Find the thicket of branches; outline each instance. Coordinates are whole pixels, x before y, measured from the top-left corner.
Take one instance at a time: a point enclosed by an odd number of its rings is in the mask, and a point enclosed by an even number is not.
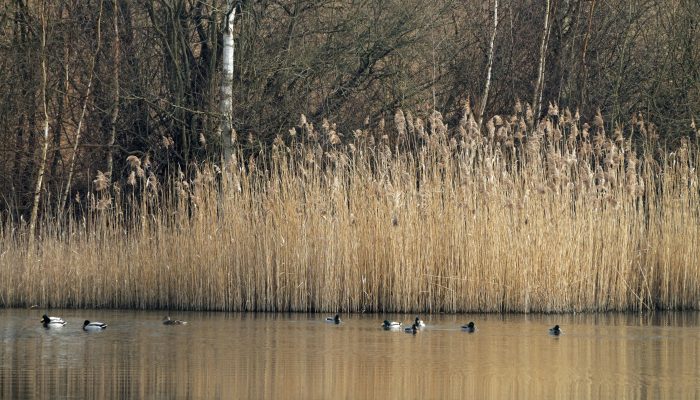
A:
[[[423,110],[428,116],[435,108],[457,116],[447,122],[455,126],[466,98],[488,115],[508,113],[517,98],[530,103],[541,86],[540,98],[580,112],[585,119],[593,119],[598,109],[610,124],[626,123],[639,112],[658,127],[664,143],[691,133],[691,126],[700,109],[700,3],[694,0],[558,0],[544,1],[418,0],[354,1],[308,0],[241,0],[235,28],[234,128],[252,149],[271,143],[276,136],[297,124],[301,113],[318,123],[325,118],[344,127],[376,126],[392,118],[397,108]],[[165,174],[204,160],[219,160],[219,139],[217,135],[222,23],[226,0],[11,0],[0,5],[0,208],[16,217],[29,215],[46,140],[49,148],[42,194],[51,208],[86,191],[99,170],[112,181],[126,180],[131,171],[126,158],[132,155],[145,160],[146,173]],[[492,67],[488,100],[483,96],[488,66]],[[45,100],[49,126],[47,138],[43,135]]]

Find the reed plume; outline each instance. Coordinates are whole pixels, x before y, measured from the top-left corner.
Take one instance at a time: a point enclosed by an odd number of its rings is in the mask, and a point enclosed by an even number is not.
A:
[[[71,205],[75,208],[92,201],[77,218],[47,210],[41,222],[38,246],[27,248],[25,225],[5,218],[0,229],[0,306],[43,304],[59,307],[163,308],[200,310],[390,312],[549,312],[700,308],[700,209],[697,141],[687,139],[674,152],[660,152],[648,146],[652,127],[639,116],[631,127],[616,127],[610,138],[597,114],[592,127],[580,124],[578,114],[552,105],[542,121],[535,121],[530,106],[516,103],[515,115],[490,118],[481,132],[467,104],[456,127],[447,126],[439,112],[423,118],[398,110],[394,117],[397,136],[381,122],[376,131],[369,125],[346,134],[326,120],[318,131],[302,114],[300,124],[259,156],[239,150],[225,173],[208,164],[159,183],[149,161],[130,156],[129,187],[122,196],[107,197],[108,178],[98,172],[94,194]]]

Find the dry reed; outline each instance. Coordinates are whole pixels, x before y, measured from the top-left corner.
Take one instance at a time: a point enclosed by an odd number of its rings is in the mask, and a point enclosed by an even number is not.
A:
[[[697,142],[685,139],[675,152],[660,152],[653,126],[636,116],[631,127],[607,132],[599,114],[592,125],[580,124],[577,116],[550,105],[548,118],[537,124],[529,107],[518,106],[513,116],[492,117],[480,132],[468,106],[457,128],[448,128],[436,112],[424,121],[402,111],[394,117],[394,131],[382,122],[378,131],[360,130],[344,134],[327,122],[317,129],[305,119],[285,137],[280,137],[266,155],[244,159],[240,151],[228,169],[231,173],[225,180],[216,168],[202,167],[191,180],[181,177],[163,186],[141,168],[149,160],[129,159],[133,172],[125,188],[107,188],[104,175],[99,173],[94,195],[78,204],[87,208],[79,219],[45,211],[36,247],[27,248],[25,226],[5,219],[0,230],[0,306],[155,308],[208,310],[289,311],[549,312],[700,308],[700,202],[698,197]]]

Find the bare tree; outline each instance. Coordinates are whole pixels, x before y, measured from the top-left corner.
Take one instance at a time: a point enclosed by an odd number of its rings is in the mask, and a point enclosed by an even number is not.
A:
[[[542,37],[539,55],[539,64],[536,84],[533,96],[532,104],[535,111],[535,115],[539,117],[541,109],[542,97],[544,85],[545,71],[545,66],[547,51],[547,46],[549,34],[549,24],[550,4],[550,0],[546,0],[545,7],[545,13]]]
[[[60,92],[58,98],[58,103],[56,113],[56,119],[53,131],[53,154],[49,176],[55,179],[58,170],[59,162],[61,158],[61,152],[60,147],[63,130],[63,119],[65,115],[64,107],[68,93],[69,83],[69,56],[70,44],[64,36],[62,41],[63,52],[62,56],[63,72]],[[61,20],[65,20],[66,8],[62,3],[57,14]]]
[[[590,3],[590,6],[588,18],[587,29],[585,35],[583,46],[581,53],[581,61],[583,68],[583,72],[581,80],[586,81],[588,78],[588,65],[587,56],[589,41],[591,34],[593,19],[594,12],[596,3],[596,0],[592,0]],[[578,102],[582,105],[584,104],[586,96],[586,85],[581,85],[580,102]]]
[[[493,29],[489,46],[487,68],[487,72],[485,85],[481,100],[481,105],[478,117],[478,123],[481,127],[483,117],[486,107],[488,99],[489,91],[491,83],[491,78],[493,62],[494,45],[497,31],[498,21],[498,0],[494,0],[494,5],[493,16],[494,24]]]
[[[116,139],[116,127],[119,110],[120,85],[119,80],[120,54],[120,44],[118,22],[119,9],[117,0],[113,0],[112,8],[113,16],[114,40],[113,49],[114,53],[113,78],[113,102],[110,121],[110,134],[108,142],[108,150],[107,169],[109,179],[114,179],[113,172],[113,166],[114,146]]]
[[[69,166],[67,179],[63,194],[59,203],[59,210],[62,210],[67,202],[70,193],[79,143],[80,143],[83,124],[85,119],[88,102],[91,93],[97,58],[100,51],[102,41],[101,38],[101,20],[103,8],[102,2],[100,2],[100,7],[96,23],[96,49],[92,57],[88,80],[80,115],[77,126],[73,145],[73,149]]]
[[[43,143],[40,163],[38,167],[38,171],[36,184],[34,192],[34,196],[29,228],[29,247],[33,245],[36,228],[38,209],[48,152],[49,140],[49,124],[47,90],[46,44],[47,17],[46,16],[46,0],[43,0],[41,4],[41,11],[40,15],[41,21],[40,51],[41,63],[41,97],[44,121],[43,124]]]
[[[0,68],[0,91],[6,95],[0,105],[0,212],[30,220],[43,153],[42,130],[44,101],[50,115],[49,147],[40,186],[41,197],[37,212],[40,219],[45,194],[53,195],[62,210],[71,195],[88,190],[91,172],[99,168],[115,182],[121,180],[122,152],[141,157],[148,155],[152,173],[159,177],[204,160],[219,162],[231,156],[233,129],[265,145],[284,135],[303,112],[314,124],[325,118],[339,126],[358,127],[367,119],[372,126],[399,107],[423,118],[433,108],[456,120],[461,100],[469,93],[478,95],[473,116],[485,122],[490,114],[503,114],[512,108],[515,98],[526,99],[541,116],[549,99],[589,117],[600,106],[606,120],[626,121],[633,112],[640,111],[670,140],[688,134],[691,117],[700,115],[700,80],[697,17],[700,3],[694,0],[615,0],[547,0],[536,2],[457,0],[399,0],[344,2],[329,0],[286,0],[264,1],[234,0],[116,0],[92,2],[69,0],[11,0],[0,5]],[[47,77],[43,98],[40,58],[43,50]],[[43,9],[47,24],[42,51],[40,13]],[[109,24],[108,35],[99,31],[101,22]]]
[[[224,18],[223,41],[222,72],[220,110],[222,117],[219,130],[220,130],[222,151],[222,167],[225,168],[233,153],[232,124],[233,90],[232,91],[233,79],[234,55],[234,47],[233,30],[236,13],[236,0],[227,0],[227,11]]]

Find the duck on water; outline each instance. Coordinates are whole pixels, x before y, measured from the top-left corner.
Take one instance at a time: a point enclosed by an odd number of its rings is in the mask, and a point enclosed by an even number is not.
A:
[[[65,325],[66,325],[66,323],[62,318],[58,317],[51,317],[46,314],[44,314],[41,320],[42,323],[45,328],[56,327],[61,327]]]
[[[164,325],[186,325],[187,323],[186,321],[178,320],[173,320],[169,317],[171,316],[165,316],[162,322],[163,322]]]
[[[383,329],[388,330],[395,330],[400,329],[402,324],[400,322],[392,321],[385,320],[382,325]]]
[[[418,333],[420,329],[420,325],[419,327],[418,323],[414,323],[409,327],[407,327],[403,330],[407,333],[414,334],[414,335]]]
[[[90,322],[89,320],[85,320],[83,326],[83,330],[86,331],[101,331],[107,328],[107,324],[106,323],[98,322]]]
[[[461,329],[469,333],[473,333],[476,331],[476,327],[473,321],[470,321],[468,324],[464,325],[460,328],[463,328]]]

